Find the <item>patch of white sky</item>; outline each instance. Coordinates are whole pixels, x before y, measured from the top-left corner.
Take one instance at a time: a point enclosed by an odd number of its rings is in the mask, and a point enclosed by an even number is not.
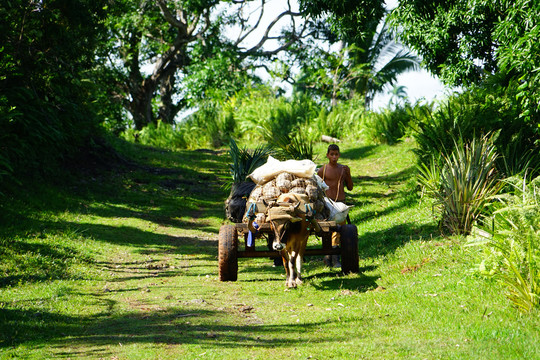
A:
[[[445,97],[450,90],[435,76],[430,73],[422,67],[421,69],[400,74],[397,78],[395,86],[404,86],[409,100],[412,104],[419,102],[430,102],[435,100],[439,100]],[[390,92],[392,88],[386,88],[384,91],[376,95],[372,105],[373,109],[379,109],[387,106],[391,98]],[[398,6],[398,0],[386,0],[385,2],[387,10],[391,10]]]

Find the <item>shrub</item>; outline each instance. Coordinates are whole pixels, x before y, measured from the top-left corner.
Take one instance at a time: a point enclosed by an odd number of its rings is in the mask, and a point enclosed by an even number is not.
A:
[[[420,164],[418,179],[427,195],[435,199],[438,205],[441,215],[440,226],[448,230],[453,234],[469,234],[475,221],[479,219],[492,199],[499,191],[501,187],[498,178],[495,163],[497,155],[490,137],[474,138],[470,143],[465,143],[460,139],[454,141],[454,151],[448,156],[443,156],[443,165],[439,164],[436,159],[432,159],[431,165]]]
[[[384,143],[392,145],[400,141],[405,136],[409,133],[411,117],[408,108],[411,106],[407,105],[402,107],[396,107],[392,109],[387,108],[382,110],[380,113],[372,113],[368,116],[366,118],[364,127],[368,138],[375,143]]]
[[[123,132],[122,137],[129,141],[136,141],[144,145],[166,148],[167,149],[179,149],[186,148],[188,143],[188,139],[186,139],[185,133],[181,130],[175,130],[172,125],[158,121],[158,124],[150,124],[141,130],[129,129]]]
[[[488,88],[473,88],[463,93],[452,96],[435,111],[425,117],[423,121],[415,121],[413,136],[417,144],[416,152],[419,164],[429,165],[433,158],[442,165],[442,156],[447,156],[453,151],[454,139],[462,137],[464,142],[470,142],[475,137],[480,137],[488,133],[494,134],[493,142],[500,156],[497,162],[497,169],[507,177],[521,173],[528,169],[537,172],[540,163],[539,140],[536,124],[519,117],[519,110],[515,99],[516,95],[514,87],[498,86],[494,85]]]
[[[540,305],[540,177],[535,178],[528,185],[525,178],[514,177],[506,180],[512,190],[499,197],[500,203],[499,207],[493,214],[490,220],[485,222],[486,226],[476,229],[474,238],[470,239],[469,246],[483,246],[483,260],[478,269],[484,274],[497,277],[508,287],[508,297],[519,310],[527,313]]]
[[[313,137],[318,140],[323,135],[325,135],[340,139],[345,138],[353,134],[357,134],[361,124],[365,111],[363,102],[354,98],[345,102],[341,102],[334,106],[329,110],[323,108],[313,122],[316,135]]]

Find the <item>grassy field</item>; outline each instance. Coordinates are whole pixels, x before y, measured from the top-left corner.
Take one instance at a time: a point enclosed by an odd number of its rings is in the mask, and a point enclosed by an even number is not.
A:
[[[270,259],[240,259],[238,282],[219,282],[217,274],[217,236],[220,225],[225,224],[223,202],[229,193],[223,186],[227,181],[229,160],[226,151],[192,151],[170,152],[118,143],[118,151],[133,161],[106,166],[89,159],[71,169],[73,175],[27,185],[25,190],[3,198],[0,210],[0,358],[187,359],[532,359],[540,353],[539,314],[521,315],[508,303],[503,290],[495,281],[483,279],[471,271],[479,260],[478,249],[463,247],[465,239],[441,237],[429,203],[420,202],[414,179],[413,143],[407,141],[395,146],[343,143],[341,162],[351,167],[355,187],[346,200],[354,205],[350,215],[359,232],[360,274],[342,275],[339,270],[325,267],[320,257],[306,258],[304,286],[290,291],[285,289],[284,269],[273,267]],[[318,145],[319,163],[324,163],[325,145]],[[311,245],[321,241],[313,236]]]

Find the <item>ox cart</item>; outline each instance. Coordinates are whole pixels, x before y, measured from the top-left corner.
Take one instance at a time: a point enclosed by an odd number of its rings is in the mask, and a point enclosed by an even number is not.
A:
[[[221,226],[219,233],[218,259],[219,277],[220,281],[236,281],[238,274],[238,258],[250,258],[265,257],[270,258],[277,257],[281,257],[281,251],[273,250],[266,250],[256,249],[255,242],[259,239],[265,238],[267,241],[264,245],[272,241],[274,234],[269,223],[265,223],[261,224],[256,234],[252,234],[251,239],[248,241],[250,230],[247,223],[236,223]],[[342,272],[347,273],[359,273],[358,238],[356,226],[350,224],[340,225],[333,221],[321,221],[317,221],[318,226],[313,226],[309,234],[318,236],[322,241],[322,246],[315,248],[308,247],[305,251],[304,256],[321,255],[341,255]],[[341,244],[339,248],[332,248],[332,232],[339,232],[341,236]],[[243,242],[238,240],[243,238]]]

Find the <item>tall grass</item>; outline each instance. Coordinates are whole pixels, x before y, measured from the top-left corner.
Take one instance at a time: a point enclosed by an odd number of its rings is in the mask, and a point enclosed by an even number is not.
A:
[[[528,183],[525,178],[513,177],[505,181],[512,190],[498,198],[501,200],[499,209],[495,211],[490,220],[486,222],[484,227],[479,228],[474,239],[470,241],[470,245],[484,245],[484,258],[479,268],[483,273],[498,277],[508,288],[508,297],[517,308],[524,312],[529,312],[540,305],[540,176]]]
[[[134,140],[142,144],[156,147],[160,147],[168,149],[179,149],[187,147],[188,141],[185,136],[185,132],[176,130],[172,125],[158,121],[157,124],[151,124],[139,131],[133,129],[129,129],[124,132],[122,136],[124,139],[133,141]]]
[[[436,200],[441,216],[441,227],[447,229],[453,234],[469,234],[476,220],[480,218],[488,205],[501,188],[495,164],[497,158],[497,154],[490,137],[474,138],[469,144],[460,139],[454,141],[454,151],[448,156],[443,156],[443,162],[442,167],[434,158],[430,165],[420,165],[418,179],[426,194]]]
[[[393,145],[400,141],[404,137],[410,133],[410,129],[411,115],[409,111],[410,106],[408,105],[402,107],[388,108],[382,110],[378,113],[374,112],[367,116],[365,122],[364,126],[368,139],[376,143]]]
[[[314,137],[319,139],[321,135],[325,135],[340,139],[344,139],[353,136],[357,136],[361,127],[364,117],[366,113],[363,101],[354,98],[345,102],[341,102],[329,109],[323,108],[313,122],[313,129],[316,134]]]

